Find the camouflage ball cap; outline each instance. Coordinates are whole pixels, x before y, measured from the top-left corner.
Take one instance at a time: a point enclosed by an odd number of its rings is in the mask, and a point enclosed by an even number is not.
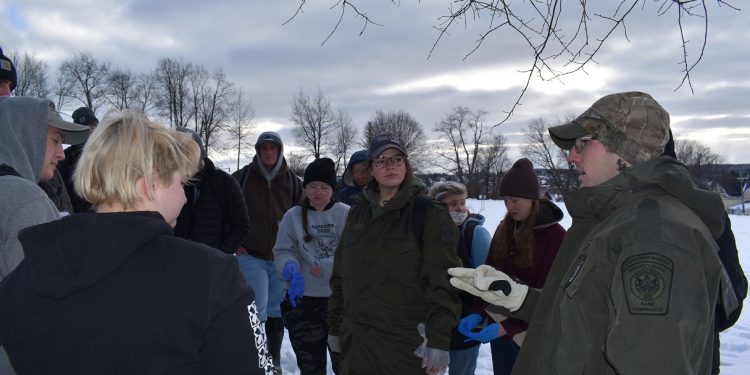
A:
[[[640,92],[624,92],[608,95],[598,100],[586,111],[568,124],[551,127],[548,130],[554,143],[561,148],[567,150],[572,148],[577,138],[590,135],[603,144],[611,151],[619,155],[632,164],[657,158],[663,153],[665,145],[669,138],[669,114],[648,94]]]

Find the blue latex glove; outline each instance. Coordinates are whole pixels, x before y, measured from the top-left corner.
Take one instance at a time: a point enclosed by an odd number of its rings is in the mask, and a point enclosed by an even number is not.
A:
[[[295,274],[299,273],[299,269],[298,265],[294,262],[290,261],[286,263],[282,275],[285,281],[291,281]]]
[[[287,293],[288,294],[291,305],[296,308],[298,303],[301,301],[304,291],[304,278],[302,274],[296,273],[291,279]]]
[[[475,332],[471,331],[475,329],[482,323],[483,320],[480,314],[473,313],[463,318],[459,321],[458,327],[458,331],[465,336],[469,337],[469,336]]]
[[[468,332],[468,334],[461,332],[468,338],[463,341],[468,342],[473,340],[478,341],[482,343],[486,343],[491,341],[499,337],[500,325],[497,323],[492,323],[483,328],[478,332]]]

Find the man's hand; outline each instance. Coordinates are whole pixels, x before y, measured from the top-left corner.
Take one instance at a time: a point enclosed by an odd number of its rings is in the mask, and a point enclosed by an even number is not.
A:
[[[439,375],[444,374],[449,365],[450,360],[450,356],[448,351],[427,347],[425,353],[424,357],[422,361],[422,367],[425,368],[427,374],[432,375]]]
[[[451,285],[459,289],[481,298],[485,301],[492,304],[504,307],[512,312],[518,310],[522,305],[528,292],[528,286],[516,282],[503,272],[499,271],[488,265],[481,265],[475,269],[458,267],[448,269],[448,273],[453,277],[450,280]]]

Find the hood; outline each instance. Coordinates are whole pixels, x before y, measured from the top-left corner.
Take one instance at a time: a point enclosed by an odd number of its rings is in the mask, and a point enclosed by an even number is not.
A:
[[[7,164],[17,171],[22,177],[35,183],[39,182],[40,175],[43,167],[47,140],[47,122],[50,103],[46,100],[29,97],[1,97],[0,102],[0,164]]]
[[[118,268],[123,261],[142,246],[162,234],[172,234],[172,229],[157,212],[121,212],[119,213],[84,213],[68,216],[63,219],[27,228],[19,232],[19,240],[23,245],[26,263],[30,273],[33,288],[41,295],[53,298],[63,298],[77,293],[100,281]]]
[[[619,175],[600,185],[593,187],[581,188],[565,193],[565,200],[568,211],[573,218],[596,218],[609,211],[615,209],[620,205],[629,203],[620,192],[631,192],[635,193],[652,188],[658,188],[688,206],[703,222],[715,238],[721,235],[724,225],[724,207],[719,195],[715,193],[701,189],[693,182],[686,167],[678,161],[668,156],[662,156],[655,159],[637,164],[622,171]]]
[[[353,166],[361,162],[368,160],[368,155],[367,150],[361,150],[352,154],[343,174],[342,180],[345,185],[351,187],[355,187],[353,179],[352,172]]]
[[[561,221],[564,215],[562,210],[556,205],[551,201],[543,198],[539,200],[540,210],[535,227],[535,229],[539,229],[553,225]]]
[[[471,221],[476,222],[477,225],[484,225],[485,221],[485,217],[484,216],[480,214],[470,213],[469,215],[462,225],[462,229],[463,228],[467,225],[467,223]]]
[[[253,161],[257,166],[258,171],[265,177],[267,181],[272,181],[285,164],[283,143],[280,136],[276,132],[268,131],[260,134],[255,144],[256,155],[254,157]],[[279,146],[279,156],[273,169],[268,170],[263,163],[260,158],[259,146],[264,143],[273,143]]]
[[[363,202],[367,202],[374,212],[381,213],[389,211],[393,209],[399,209],[405,205],[414,196],[425,193],[426,186],[422,180],[413,175],[408,178],[393,198],[391,199],[389,204],[381,208],[379,202],[379,192],[369,185],[363,189],[361,194],[354,196],[354,200],[358,203]]]

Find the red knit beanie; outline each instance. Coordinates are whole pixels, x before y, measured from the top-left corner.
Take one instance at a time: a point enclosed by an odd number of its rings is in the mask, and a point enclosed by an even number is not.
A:
[[[500,183],[500,195],[525,198],[530,199],[539,199],[539,181],[532,164],[528,159],[522,158],[515,162],[511,169],[506,172]]]

